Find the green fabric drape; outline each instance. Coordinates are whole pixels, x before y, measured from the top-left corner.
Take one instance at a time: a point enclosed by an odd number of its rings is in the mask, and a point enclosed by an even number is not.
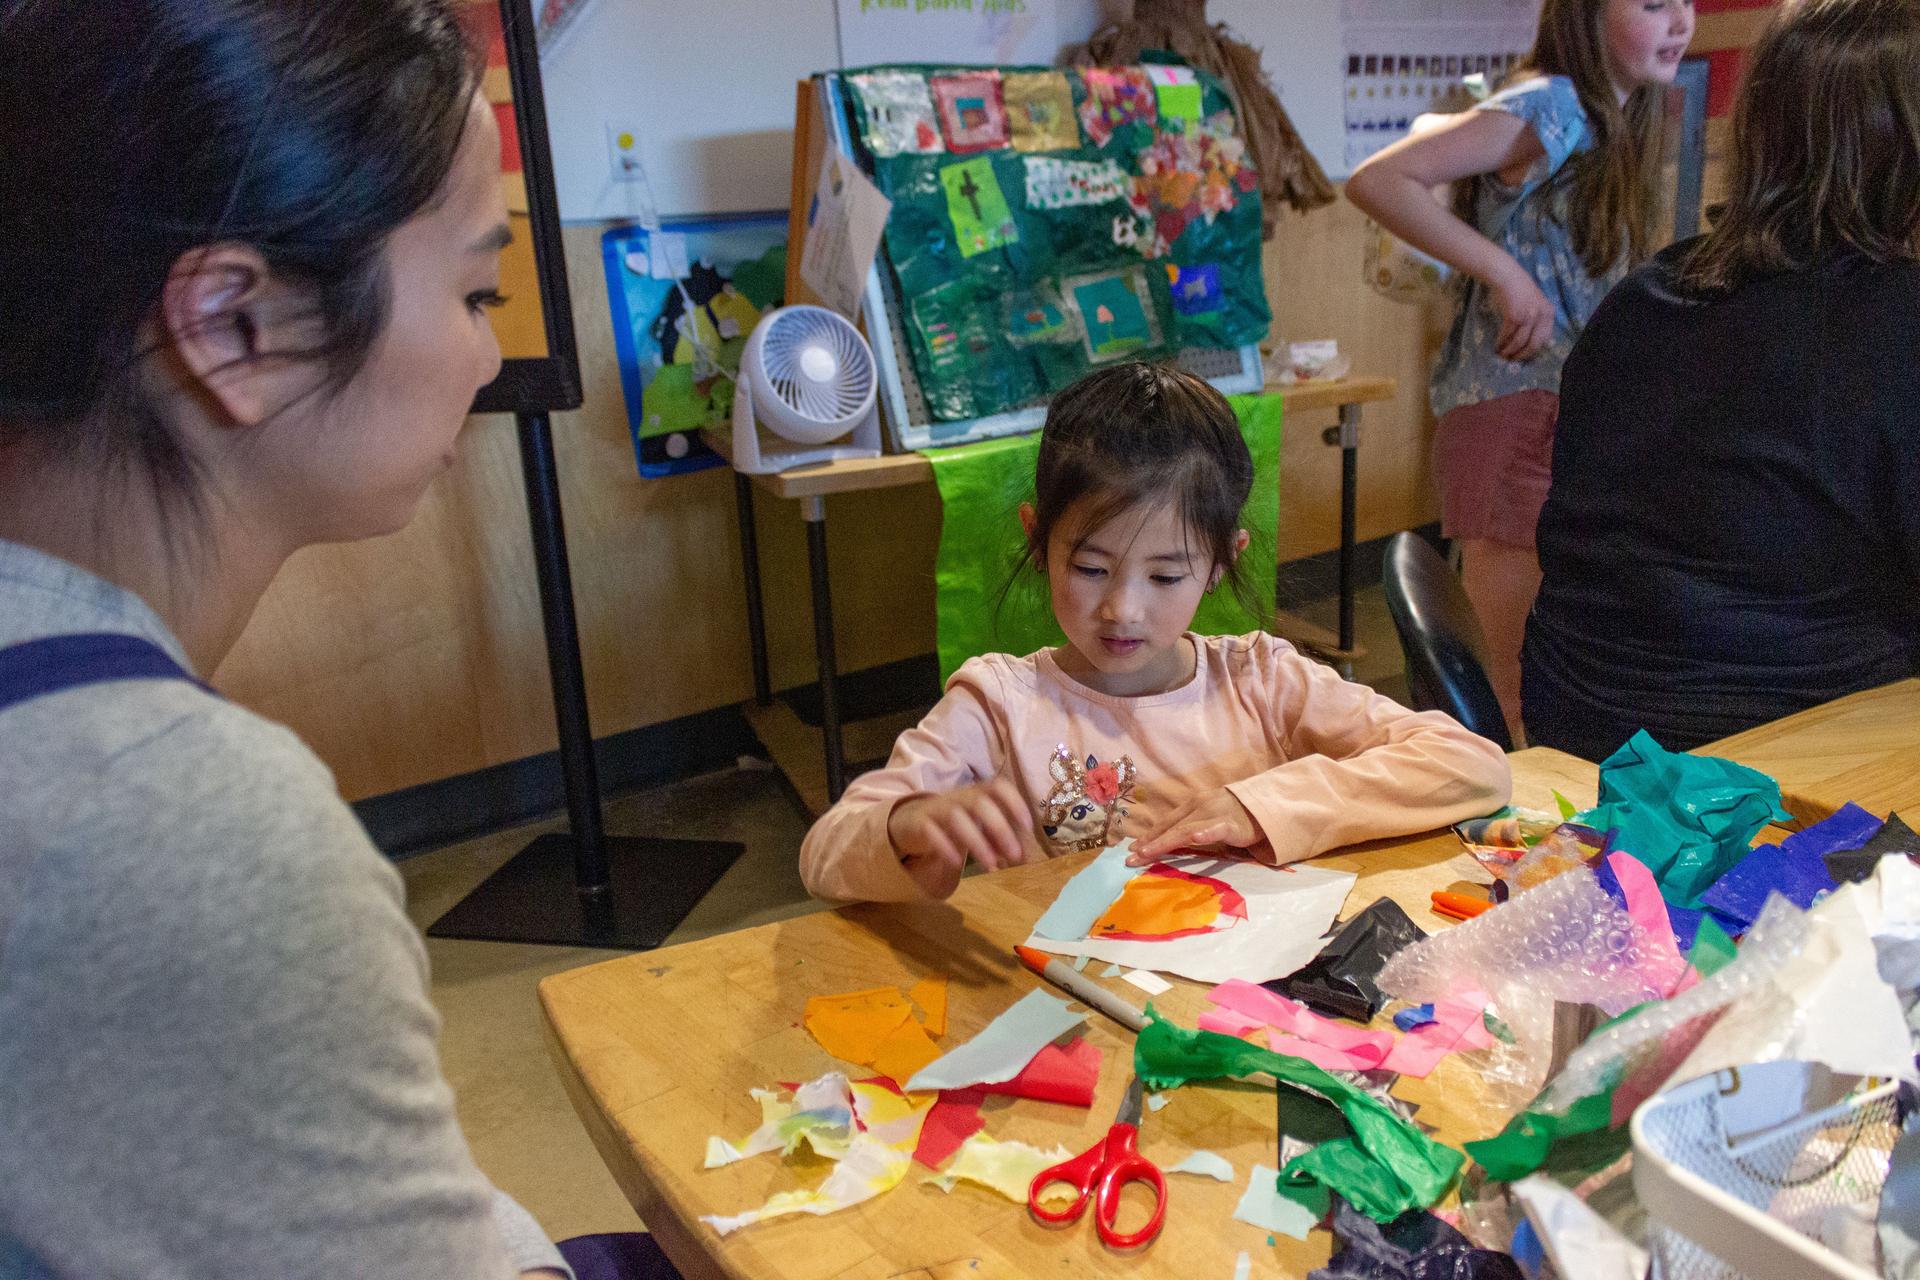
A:
[[[942,684],[970,657],[991,652],[1023,654],[1062,643],[1063,637],[1051,613],[1044,577],[1027,567],[1015,571],[1022,543],[1017,507],[1032,498],[1038,433],[923,452],[932,465],[942,504],[942,528],[936,564],[936,628]],[[1253,613],[1229,590],[1206,595],[1192,625],[1201,634],[1240,634],[1260,629],[1272,614],[1283,401],[1278,395],[1228,396],[1252,455],[1255,481],[1242,521],[1252,539],[1243,558],[1245,577],[1259,610]]]

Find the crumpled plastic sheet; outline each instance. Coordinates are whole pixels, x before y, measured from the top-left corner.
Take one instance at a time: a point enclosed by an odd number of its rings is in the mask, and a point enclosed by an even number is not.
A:
[[[1700,894],[1744,856],[1754,835],[1769,822],[1789,822],[1792,816],[1781,807],[1778,783],[1756,770],[1720,758],[1667,751],[1642,729],[1600,765],[1598,805],[1575,816],[1576,821],[1613,834],[1611,846],[1630,852],[1653,872],[1668,902],[1695,909]]]
[[[1308,1280],[1526,1280],[1512,1256],[1478,1247],[1458,1231],[1430,1213],[1414,1211],[1381,1226],[1337,1197],[1333,1205],[1332,1229],[1341,1246],[1326,1265],[1309,1273]]]
[[[1278,1081],[1307,1089],[1337,1106],[1354,1136],[1331,1138],[1285,1164],[1281,1177],[1294,1187],[1315,1183],[1353,1199],[1364,1211],[1384,1221],[1437,1201],[1451,1186],[1465,1160],[1460,1153],[1431,1139],[1360,1085],[1335,1076],[1300,1059],[1275,1053],[1229,1036],[1184,1029],[1164,1019],[1149,1004],[1147,1024],[1135,1041],[1135,1072],[1148,1089],[1165,1089],[1196,1080],[1270,1074]]]
[[[1840,844],[1821,851],[1824,863],[1835,880],[1844,882],[1865,880],[1871,876],[1882,857],[1894,854],[1920,856],[1920,838],[1897,814],[1892,814],[1863,841],[1850,848]],[[1849,804],[1841,813],[1855,807]]]
[[[1582,1100],[1611,1090],[1615,1123],[1684,1069],[1710,1034],[1725,1040],[1736,1024],[1715,1028],[1736,1005],[1742,1010],[1736,1057],[1748,1064],[1790,1056],[1828,1062],[1835,1070],[1912,1077],[1911,1044],[1902,1063],[1898,1032],[1887,1023],[1903,997],[1910,1002],[1920,969],[1913,961],[1920,936],[1920,870],[1902,858],[1883,861],[1870,882],[1844,886],[1807,913],[1781,897],[1770,898],[1733,959],[1687,990],[1601,1028],[1569,1057],[1565,1067],[1530,1109],[1562,1116]],[[1877,972],[1846,980],[1845,1001],[1859,1016],[1841,1015],[1848,1031],[1819,1025],[1834,1018],[1836,994],[1816,987],[1839,976],[1838,963],[1858,960],[1854,947],[1867,936],[1874,940]],[[1877,1061],[1851,1060],[1857,1055],[1878,1053]],[[1875,991],[1877,975],[1888,986]],[[1704,1072],[1687,1069],[1687,1079]]]
[[[1469,988],[1483,988],[1516,1038],[1520,1064],[1501,1062],[1497,1074],[1522,1079],[1532,1069],[1536,1084],[1547,1068],[1532,1065],[1549,1047],[1554,1003],[1593,1004],[1612,1016],[1661,995],[1672,986],[1667,957],[1638,921],[1608,895],[1589,868],[1579,865],[1516,895],[1503,905],[1395,954],[1380,975],[1380,987],[1391,996],[1415,1003],[1445,1000]]]
[[[1263,983],[1269,989],[1302,1002],[1319,1012],[1364,1023],[1371,1021],[1387,1001],[1376,980],[1390,957],[1427,936],[1392,899],[1383,897],[1344,923],[1313,960],[1287,977]]]

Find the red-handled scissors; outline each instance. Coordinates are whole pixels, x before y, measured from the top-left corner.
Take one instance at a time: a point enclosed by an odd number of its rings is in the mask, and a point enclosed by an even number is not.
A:
[[[1051,1225],[1078,1221],[1091,1201],[1095,1203],[1095,1224],[1102,1242],[1117,1248],[1133,1248],[1155,1238],[1164,1223],[1167,1189],[1161,1169],[1137,1151],[1137,1129],[1142,1114],[1143,1088],[1137,1076],[1130,1084],[1115,1121],[1105,1138],[1081,1155],[1040,1172],[1029,1186],[1029,1209],[1036,1218]],[[1156,1199],[1151,1219],[1139,1231],[1123,1234],[1115,1230],[1125,1186],[1135,1182],[1152,1186]],[[1055,1183],[1063,1183],[1078,1191],[1077,1199],[1063,1210],[1050,1210],[1042,1206],[1042,1192]]]

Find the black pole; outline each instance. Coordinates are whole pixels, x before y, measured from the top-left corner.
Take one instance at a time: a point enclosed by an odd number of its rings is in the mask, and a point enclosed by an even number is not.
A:
[[[806,500],[805,513],[817,661],[822,703],[822,720],[827,778],[827,799],[830,804],[837,802],[845,788],[844,750],[837,685],[837,664],[833,631],[823,499],[814,497]]]
[[[559,755],[570,830],[540,835],[441,917],[426,932],[434,937],[641,949],[660,946],[743,851],[741,843],[606,835],[565,539],[557,471],[548,414],[523,411],[516,418],[559,741]]]
[[[1355,643],[1354,602],[1356,540],[1358,413],[1358,405],[1343,405],[1340,409],[1340,443],[1342,451],[1342,489],[1339,567],[1338,640],[1341,651],[1351,653]]]
[[[598,784],[556,468],[548,414],[516,414],[518,434],[556,716],[561,763],[570,828],[573,838],[576,889],[585,897],[605,894],[610,884]]]
[[[739,523],[750,647],[756,704],[765,707],[772,703],[768,642],[766,631],[751,482],[746,473],[734,472],[737,514]]]

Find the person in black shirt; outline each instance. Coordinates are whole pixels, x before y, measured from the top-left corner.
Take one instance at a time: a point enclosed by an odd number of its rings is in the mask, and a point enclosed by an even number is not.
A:
[[[1672,247],[1622,282],[1598,309],[1565,366],[1550,491],[1537,534],[1544,579],[1523,646],[1523,708],[1530,741],[1599,761],[1642,727],[1670,749],[1690,749],[1745,728],[1920,671],[1920,69],[1920,5],[1911,0],[1808,0],[1785,7],[1753,50],[1734,118],[1728,205],[1707,235]]]

